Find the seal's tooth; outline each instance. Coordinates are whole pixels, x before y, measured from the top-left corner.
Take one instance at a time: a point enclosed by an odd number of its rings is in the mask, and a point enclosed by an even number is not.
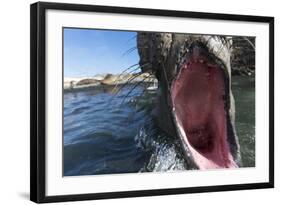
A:
[[[203,59],[199,59],[200,64],[201,63],[204,63],[204,60]]]

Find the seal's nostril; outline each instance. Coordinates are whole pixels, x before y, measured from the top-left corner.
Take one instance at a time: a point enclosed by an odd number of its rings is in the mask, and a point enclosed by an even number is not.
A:
[[[194,45],[192,48],[192,53],[194,57],[198,57],[204,55],[208,54],[207,53],[207,51],[205,47],[200,45]]]
[[[194,61],[197,60],[197,62],[199,61],[200,63],[204,63],[206,59],[207,57],[208,59],[209,53],[208,48],[203,43],[197,42],[198,43],[194,43],[190,46],[189,51],[190,49],[190,53]]]
[[[194,46],[192,51],[194,59],[195,59],[199,58],[202,53],[200,48],[198,46]]]

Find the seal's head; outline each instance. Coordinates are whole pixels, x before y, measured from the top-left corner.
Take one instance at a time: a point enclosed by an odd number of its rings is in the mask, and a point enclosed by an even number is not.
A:
[[[138,33],[138,48],[140,56],[140,65],[147,65],[142,68],[145,72],[149,71],[154,72],[159,82],[159,98],[158,102],[159,114],[159,123],[163,129],[172,135],[177,135],[180,139],[188,163],[192,163],[200,169],[221,168],[231,168],[238,167],[240,156],[238,140],[235,133],[234,118],[234,102],[230,88],[231,74],[230,70],[231,38],[218,36],[157,33]]]

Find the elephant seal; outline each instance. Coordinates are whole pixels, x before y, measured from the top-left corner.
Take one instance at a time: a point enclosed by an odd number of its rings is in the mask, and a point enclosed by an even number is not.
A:
[[[149,72],[155,75],[159,83],[158,90],[157,113],[159,126],[170,135],[178,137],[187,163],[200,169],[231,168],[235,168],[241,165],[239,141],[235,129],[235,104],[231,89],[231,67],[230,60],[232,48],[232,38],[223,36],[165,33],[138,32],[137,37],[137,46],[140,59],[139,64],[143,72]]]

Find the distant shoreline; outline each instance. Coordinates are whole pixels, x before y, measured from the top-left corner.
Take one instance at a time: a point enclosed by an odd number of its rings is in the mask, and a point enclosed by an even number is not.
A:
[[[72,90],[88,88],[97,87],[97,88],[104,85],[114,86],[118,85],[131,84],[141,82],[147,83],[152,82],[150,83],[156,82],[156,78],[152,75],[148,73],[136,74],[129,74],[125,73],[123,74],[100,74],[90,77],[64,77],[64,90]]]

